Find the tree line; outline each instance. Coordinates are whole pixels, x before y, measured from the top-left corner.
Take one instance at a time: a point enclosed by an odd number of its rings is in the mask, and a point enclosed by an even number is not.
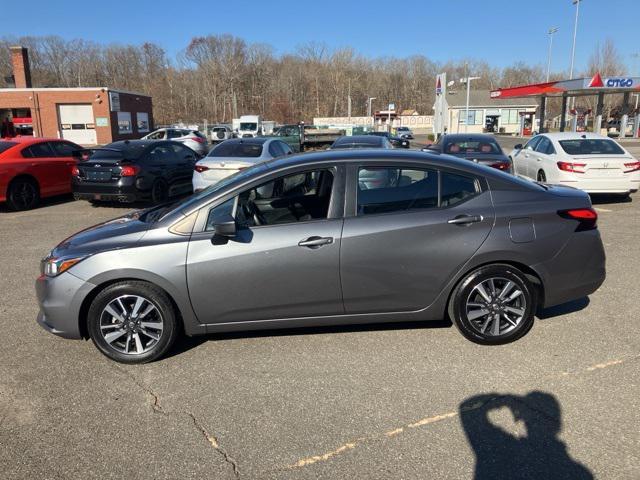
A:
[[[459,79],[469,75],[482,77],[472,85],[477,89],[490,89],[544,81],[547,73],[542,66],[517,62],[507,68],[497,68],[482,60],[468,59],[439,63],[421,55],[404,58],[368,58],[349,48],[331,49],[321,43],[310,43],[297,47],[293,52],[277,55],[269,44],[250,43],[229,34],[194,37],[187,46],[172,59],[161,46],[149,42],[138,45],[102,44],[81,39],[67,40],[57,36],[31,36],[0,39],[0,87],[7,86],[6,79],[11,73],[9,45],[28,46],[34,86],[67,87],[103,86],[139,92],[153,96],[155,124],[164,124],[176,122],[227,122],[241,114],[255,113],[279,122],[311,121],[313,117],[346,116],[350,95],[353,116],[366,115],[367,97],[376,97],[374,109],[384,109],[389,102],[401,109],[415,109],[421,114],[431,114],[435,98],[435,76],[444,70],[449,79]],[[604,75],[624,73],[625,67],[611,40],[595,49],[585,75],[599,71]],[[552,79],[568,78],[566,72],[554,72]],[[551,103],[551,111],[558,109],[555,101]]]

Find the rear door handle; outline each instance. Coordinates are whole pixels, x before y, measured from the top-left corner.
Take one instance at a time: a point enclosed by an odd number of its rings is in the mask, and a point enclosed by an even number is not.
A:
[[[313,249],[318,248],[324,245],[331,244],[333,243],[333,237],[325,237],[313,236],[306,239],[302,240],[298,243],[298,246],[311,248]]]
[[[460,215],[448,220],[448,224],[460,225],[464,225],[481,222],[483,219],[483,217],[479,215]]]

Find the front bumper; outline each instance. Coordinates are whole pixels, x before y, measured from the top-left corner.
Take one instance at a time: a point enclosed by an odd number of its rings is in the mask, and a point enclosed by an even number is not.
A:
[[[56,277],[49,277],[42,275],[35,281],[35,289],[40,311],[37,317],[38,324],[49,332],[62,337],[72,339],[79,339],[83,337],[80,325],[80,313],[83,301],[95,286],[67,272],[65,272]]]

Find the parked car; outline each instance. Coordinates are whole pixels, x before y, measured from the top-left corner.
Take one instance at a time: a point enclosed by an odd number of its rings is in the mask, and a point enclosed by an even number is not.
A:
[[[358,135],[351,136],[342,136],[336,139],[329,148],[330,150],[341,149],[373,148],[391,149],[393,146],[387,138],[382,136]]]
[[[143,137],[142,140],[171,140],[182,143],[193,150],[200,156],[205,156],[209,150],[209,143],[205,135],[198,131],[193,129],[171,128],[160,128]]]
[[[41,198],[71,193],[71,185],[72,169],[76,162],[73,153],[83,148],[67,140],[27,137],[15,137],[0,140],[0,202],[6,202],[7,207],[12,210],[28,210],[37,206]]]
[[[409,140],[392,135],[388,132],[383,132],[373,131],[368,133],[368,135],[383,137],[387,138],[395,148],[410,148],[410,144]]]
[[[224,125],[217,125],[211,127],[209,131],[210,131],[210,137],[212,142],[220,142],[229,139],[234,138],[235,136],[230,126]]]
[[[125,140],[112,143],[104,147],[92,150],[88,160],[78,163],[73,172],[73,193],[76,198],[94,201],[117,201],[123,203],[129,203],[137,201],[149,201],[155,204],[166,203],[169,198],[179,195],[192,193],[191,176],[196,160],[196,153],[184,144],[172,141]]]
[[[195,165],[192,177],[193,190],[197,192],[212,185],[229,176],[252,165],[278,157],[293,154],[291,148],[284,142],[274,138],[262,137],[227,140],[219,144],[211,150],[207,156],[199,160]]]
[[[101,353],[118,362],[143,363],[164,356],[182,330],[189,335],[229,331],[359,323],[425,321],[450,317],[465,337],[475,342],[494,345],[510,342],[522,337],[532,326],[536,309],[570,301],[593,293],[605,279],[605,255],[589,196],[582,191],[561,186],[545,186],[449,156],[397,150],[373,149],[329,151],[290,156],[254,165],[189,198],[166,206],[138,211],[75,234],[53,249],[43,260],[36,288],[40,311],[37,320],[48,331],[67,338],[90,337]],[[363,171],[385,170],[389,182],[367,188],[361,187]]]
[[[581,189],[589,193],[619,194],[625,196],[638,190],[640,183],[640,162],[636,159],[616,141],[604,136],[593,133],[582,133],[564,132],[562,133],[547,133],[535,136],[524,145],[518,144],[510,154],[516,174],[542,183],[559,184]]]
[[[423,151],[435,151],[440,153],[444,153],[476,162],[507,172],[512,173],[511,159],[505,154],[493,135],[483,134],[449,134],[440,137],[436,142],[423,149]]]
[[[413,139],[414,137],[412,130],[409,127],[405,126],[401,126],[396,128],[396,136],[403,139]]]

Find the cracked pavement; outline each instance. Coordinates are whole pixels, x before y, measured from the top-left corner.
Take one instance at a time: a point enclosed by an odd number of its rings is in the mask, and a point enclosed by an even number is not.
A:
[[[476,458],[486,458],[482,445],[495,446],[483,471],[498,474],[515,465],[523,478],[541,478],[547,465],[559,471],[582,471],[599,478],[640,478],[640,332],[635,295],[640,261],[640,195],[628,204],[599,198],[600,226],[608,255],[608,277],[603,287],[588,300],[542,312],[531,333],[516,343],[500,347],[483,347],[467,342],[449,325],[401,324],[226,334],[182,340],[171,356],[146,366],[117,365],[99,354],[90,342],[65,340],[46,333],[34,322],[37,310],[33,287],[39,260],[53,245],[79,229],[126,212],[123,208],[93,208],[87,202],[54,201],[35,211],[16,213],[0,210],[0,329],[0,470],[3,478],[87,479],[132,477],[142,479],[204,478],[314,479],[319,478],[473,478]],[[639,157],[640,146],[631,149]],[[524,460],[518,452],[529,452]]]

